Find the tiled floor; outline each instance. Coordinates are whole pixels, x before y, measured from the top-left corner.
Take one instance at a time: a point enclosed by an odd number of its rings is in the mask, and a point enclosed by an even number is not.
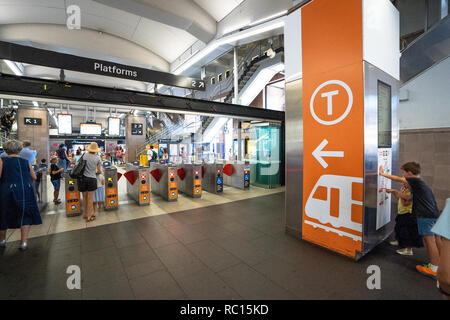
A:
[[[43,224],[32,228],[30,232],[30,238],[46,235],[69,231],[76,230],[125,221],[176,212],[222,204],[245,199],[284,192],[284,187],[272,189],[266,189],[254,186],[247,190],[241,190],[225,186],[223,194],[219,195],[214,194],[203,191],[202,198],[193,198],[180,194],[177,202],[168,202],[157,195],[151,194],[151,205],[139,207],[135,204],[134,200],[130,199],[126,192],[126,180],[121,178],[119,185],[119,209],[110,211],[102,211],[97,217],[95,221],[87,223],[81,216],[75,217],[66,217],[64,204],[65,198],[62,185],[60,197],[62,204],[56,206],[50,201],[46,209],[42,213]],[[9,230],[7,236],[9,242],[20,240],[20,230]],[[51,201],[53,195],[52,183],[48,182],[48,197]]]
[[[435,281],[424,277],[415,271],[414,265],[424,261],[424,251],[419,249],[414,257],[403,257],[396,255],[393,248],[382,244],[367,256],[357,262],[286,235],[282,221],[284,202],[284,192],[260,197],[168,214],[152,216],[37,237],[30,240],[28,252],[18,251],[18,242],[10,242],[5,250],[0,251],[0,299],[440,299]],[[68,290],[66,284],[68,276],[65,271],[69,265],[81,266],[82,290]],[[366,271],[369,265],[378,265],[381,269],[381,290],[368,290],[366,284],[368,275]],[[51,229],[53,224],[49,222],[42,232],[47,228]],[[56,231],[59,220],[54,220]]]

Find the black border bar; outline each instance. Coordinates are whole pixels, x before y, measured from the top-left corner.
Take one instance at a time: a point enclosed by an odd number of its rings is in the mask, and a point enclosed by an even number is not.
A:
[[[112,62],[71,55],[12,43],[0,41],[0,59],[3,59],[35,65],[39,65],[47,67],[93,74],[138,81],[147,82],[196,90],[205,91],[206,84],[204,80],[180,76],[169,73],[120,64]]]
[[[157,94],[152,94],[143,92],[87,85],[16,76],[0,73],[0,94],[18,96],[33,97],[37,99],[46,99],[65,100],[103,104],[119,105],[138,108],[146,108],[170,110],[176,112],[192,112],[216,116],[220,115],[224,116],[248,118],[265,120],[284,121],[284,112],[211,101]]]

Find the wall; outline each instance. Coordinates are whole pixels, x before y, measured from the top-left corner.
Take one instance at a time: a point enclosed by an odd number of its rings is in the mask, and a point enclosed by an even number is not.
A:
[[[439,209],[442,210],[445,203],[445,199],[450,198],[450,128],[443,128],[439,129],[404,130],[400,132],[400,148],[399,163],[402,164],[406,162],[413,161],[420,162],[422,169],[421,176],[433,190]]]
[[[450,66],[450,57],[445,60],[437,64],[420,75],[406,83],[400,89],[400,101],[399,108],[400,130],[450,127],[450,108],[449,104],[450,98],[449,82]],[[407,94],[407,100],[405,100]]]
[[[23,141],[28,139],[31,143],[31,149],[37,150],[37,154],[36,161],[38,162],[44,158],[48,160],[49,152],[49,140],[47,110],[38,109],[18,108],[18,140]],[[31,118],[40,118],[42,121],[42,125],[38,126],[30,125],[24,125],[24,117]]]

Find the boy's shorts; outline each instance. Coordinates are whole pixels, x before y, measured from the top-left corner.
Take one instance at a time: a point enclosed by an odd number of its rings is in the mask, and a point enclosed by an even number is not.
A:
[[[435,223],[436,223],[437,219],[433,218],[422,218],[418,217],[417,219],[419,235],[424,236],[433,236],[435,235],[431,230]]]
[[[53,184],[54,188],[55,191],[59,191],[60,189],[60,187],[61,183],[59,179],[57,180],[52,180],[51,183]]]

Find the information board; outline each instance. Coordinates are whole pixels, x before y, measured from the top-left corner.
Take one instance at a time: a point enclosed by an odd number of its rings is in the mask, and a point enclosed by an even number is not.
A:
[[[58,114],[58,134],[72,134],[72,115],[70,114]]]
[[[111,136],[119,136],[120,134],[120,118],[114,117],[109,117],[108,120],[108,135]]]
[[[97,135],[101,135],[102,130],[102,126],[101,124],[91,123],[80,123],[80,134],[83,135],[91,135],[89,136]]]

